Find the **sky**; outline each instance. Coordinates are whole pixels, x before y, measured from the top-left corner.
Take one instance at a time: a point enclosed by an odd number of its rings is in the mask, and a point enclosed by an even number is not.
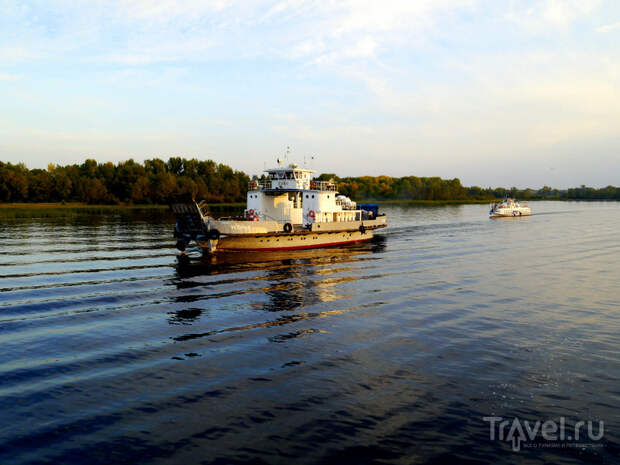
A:
[[[255,175],[291,148],[289,159],[301,163],[305,158],[316,171],[352,176],[367,175],[459,177],[464,185],[535,187],[556,187],[620,185],[620,0],[290,0],[274,1],[252,0],[151,1],[143,0],[0,0],[0,161],[23,162],[30,168],[82,162],[88,157],[103,162],[176,156],[215,160]]]

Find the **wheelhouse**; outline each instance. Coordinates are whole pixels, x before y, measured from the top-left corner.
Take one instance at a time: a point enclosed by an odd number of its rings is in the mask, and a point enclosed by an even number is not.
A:
[[[368,218],[368,212],[358,209],[355,202],[343,195],[338,194],[336,183],[332,181],[319,181],[311,180],[315,170],[300,168],[296,164],[292,164],[287,167],[281,167],[265,170],[267,175],[265,180],[255,180],[250,182],[247,197],[247,207],[246,214],[248,218],[253,220],[276,221],[284,223],[289,222],[293,225],[303,225],[324,222],[359,221]]]

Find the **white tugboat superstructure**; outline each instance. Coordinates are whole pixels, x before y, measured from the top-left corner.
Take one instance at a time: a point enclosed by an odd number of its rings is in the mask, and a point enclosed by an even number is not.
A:
[[[215,219],[208,214],[205,203],[176,204],[171,207],[177,216],[175,236],[179,238],[177,246],[182,252],[191,240],[195,240],[205,252],[212,253],[228,251],[277,251],[316,248],[342,245],[371,239],[375,229],[387,226],[386,215],[380,215],[376,204],[357,205],[347,197],[339,194],[333,181],[315,181],[311,179],[315,171],[291,165],[266,170],[266,179],[251,181],[248,187],[247,206],[242,217]]]

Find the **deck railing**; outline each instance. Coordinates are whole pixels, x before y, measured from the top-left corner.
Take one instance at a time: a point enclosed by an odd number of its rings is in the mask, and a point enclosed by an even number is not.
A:
[[[335,192],[337,188],[336,183],[328,181],[310,181],[309,190],[325,191]],[[272,180],[260,181],[257,180],[248,182],[248,190],[253,191],[268,189],[272,189],[273,187]]]
[[[268,181],[250,181],[248,184],[248,190],[255,191],[253,190],[271,189],[271,180],[266,180]]]
[[[527,201],[519,201],[511,204],[504,202],[495,202],[490,205],[495,206],[503,208],[510,208],[525,207],[529,207],[529,202]]]
[[[310,190],[327,191],[336,191],[336,185],[334,182],[328,181],[311,181],[310,184]]]

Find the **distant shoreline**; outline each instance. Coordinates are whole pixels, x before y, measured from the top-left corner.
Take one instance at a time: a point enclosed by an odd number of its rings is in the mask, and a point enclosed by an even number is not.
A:
[[[169,205],[157,204],[89,204],[81,202],[68,202],[64,203],[60,202],[40,202],[30,203],[19,202],[15,203],[0,203],[0,209],[77,209],[89,210],[106,209],[142,209],[165,210],[169,208]],[[476,200],[477,199],[461,200],[422,200],[395,199],[391,200],[358,200],[357,204],[374,203],[381,205],[415,205],[428,206],[480,204],[488,204],[498,201],[498,199]],[[618,200],[608,199],[530,199],[526,201],[534,202],[543,201],[559,201],[563,202],[578,201],[590,202],[595,201],[613,202]],[[208,203],[209,207],[217,209],[232,208],[241,208],[247,205],[244,203]]]
[[[79,202],[68,202],[64,203],[60,202],[38,203],[28,203],[20,202],[18,203],[0,203],[0,209],[38,208],[45,209],[49,208],[70,209],[168,209],[169,205],[159,204],[90,204]],[[219,208],[229,208],[244,207],[246,203],[210,203],[209,206]]]
[[[90,204],[78,202],[69,202],[65,203],[57,202],[53,202],[39,203],[41,202],[29,203],[19,202],[17,203],[0,203],[0,209],[11,209],[32,208],[48,209],[52,208],[65,209],[165,209],[169,209],[169,205],[157,204]],[[393,200],[363,200],[357,201],[358,204],[373,203],[384,205],[450,205],[473,204],[487,204],[496,200],[417,200],[395,199]],[[246,203],[208,203],[208,207],[219,208],[236,208],[245,207]]]
[[[391,200],[363,200],[357,201],[358,204],[371,203],[376,203],[380,205],[454,205],[477,204],[489,204],[498,200],[478,200],[474,199],[466,200],[424,200],[402,199],[393,199]]]
[[[457,200],[414,200],[404,199],[382,200],[362,200],[356,202],[359,203],[376,203],[382,205],[413,205],[417,204],[422,205],[450,205],[473,204],[488,204],[501,201],[503,199],[497,198],[495,199],[479,199]],[[547,201],[570,202],[619,202],[615,199],[584,199],[562,198],[539,198],[525,199],[517,198],[521,202],[538,202]]]
[[[25,204],[40,208],[87,208],[91,205],[100,205],[104,208],[162,208],[174,199],[195,197],[213,203],[214,208],[221,208],[225,205],[235,208],[246,201],[246,193],[253,183],[270,181],[266,176],[252,176],[215,161],[171,157],[167,162],[156,158],[137,163],[132,159],[114,164],[110,162],[100,163],[90,158],[83,163],[63,166],[50,164],[47,169],[29,169],[23,164],[0,163],[0,202],[16,203],[14,208],[25,208]],[[375,199],[386,204],[436,205],[449,204],[479,204],[500,200],[507,196],[521,200],[556,200],[572,199],[587,200],[620,199],[620,187],[610,186],[594,188],[583,185],[574,188],[560,189],[544,186],[540,189],[468,186],[463,186],[459,178],[447,179],[431,177],[405,176],[401,177],[377,176],[340,177],[333,173],[322,173],[313,180],[335,183],[339,193],[352,199]]]

